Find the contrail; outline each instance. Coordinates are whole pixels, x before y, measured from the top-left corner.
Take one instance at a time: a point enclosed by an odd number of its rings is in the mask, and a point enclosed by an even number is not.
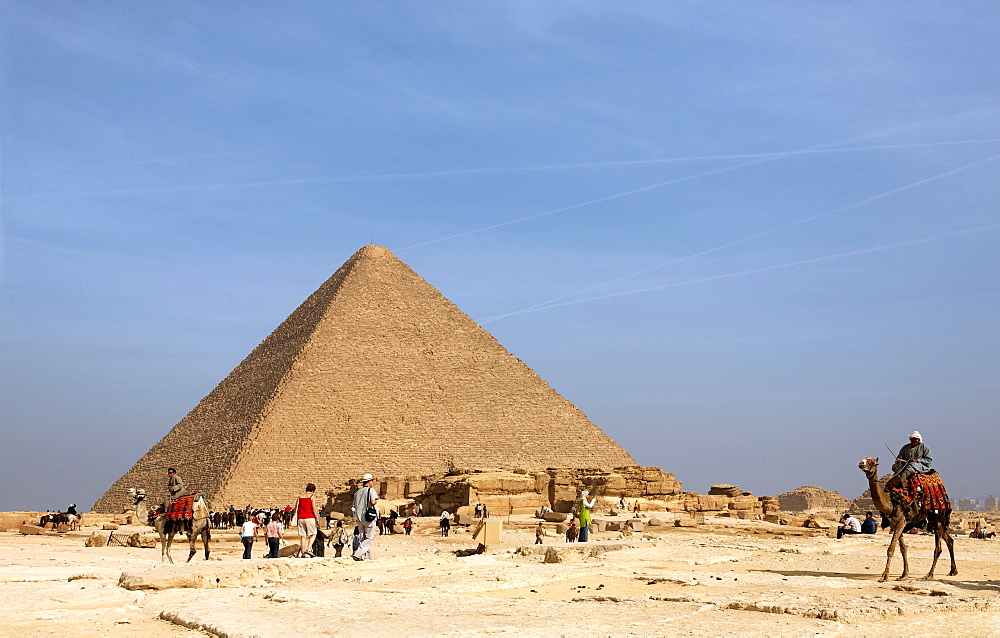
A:
[[[478,321],[481,325],[512,316],[605,299],[694,285],[703,283],[816,263],[927,243],[993,230],[1000,229],[1000,223],[995,223],[947,232],[921,238],[900,241],[864,249],[855,250],[741,271],[703,277],[685,281],[619,292],[547,305],[547,306],[513,312]]]
[[[763,237],[845,211],[928,183],[942,179],[984,163],[1000,158],[998,154],[901,186],[840,207],[729,242],[698,252],[629,273],[610,280],[579,289],[501,316],[504,317],[535,309],[543,309],[551,304],[575,295],[631,278],[635,276],[684,262]]]
[[[609,201],[683,182],[721,173],[728,172],[809,152],[841,146],[851,142],[879,137],[972,115],[973,116],[995,112],[997,109],[984,109],[980,111],[944,117],[908,125],[893,127],[832,142],[817,145],[775,156],[768,155],[755,160],[723,168],[704,171],[683,177],[646,185],[618,193],[524,217],[434,239],[396,249],[402,251],[425,246],[440,242],[463,237],[592,205]]]

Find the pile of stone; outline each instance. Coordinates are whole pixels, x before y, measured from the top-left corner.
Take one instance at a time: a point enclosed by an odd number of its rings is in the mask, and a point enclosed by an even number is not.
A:
[[[852,501],[837,492],[813,486],[803,486],[793,490],[779,495],[780,510],[787,512],[799,512],[816,515],[835,520],[852,507]]]

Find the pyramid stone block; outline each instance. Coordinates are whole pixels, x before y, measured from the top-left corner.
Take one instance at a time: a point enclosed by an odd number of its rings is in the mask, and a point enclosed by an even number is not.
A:
[[[202,491],[214,507],[290,504],[308,481],[315,483],[321,492],[370,471],[377,477],[418,476],[460,467],[486,468],[613,467],[637,465],[631,456],[522,362],[386,248],[367,245],[358,251],[239,364],[230,374],[99,499],[93,509],[99,512],[120,512],[131,503],[125,491],[130,487],[146,488],[154,502],[165,496],[166,467],[176,467],[188,488]]]

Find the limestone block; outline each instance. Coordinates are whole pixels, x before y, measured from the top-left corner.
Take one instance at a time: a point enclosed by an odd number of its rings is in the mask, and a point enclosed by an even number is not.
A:
[[[757,515],[754,511],[750,510],[738,510],[734,513],[738,514],[738,517],[743,520],[756,520]]]
[[[723,510],[728,508],[728,498],[724,496],[706,495],[699,495],[697,498],[697,509],[700,511],[710,511]]]
[[[471,525],[475,523],[476,519],[468,513],[460,512],[454,515],[452,520],[453,524],[462,525]]]
[[[605,528],[602,531],[616,532],[621,530],[623,526],[623,523],[619,521],[607,521],[603,527]]]
[[[39,535],[44,534],[45,530],[44,528],[36,525],[28,524],[22,524],[19,530],[21,534],[28,535]]]
[[[412,498],[423,493],[426,488],[426,482],[421,480],[413,480],[405,482],[404,495],[407,498]]]
[[[567,520],[569,514],[557,512],[551,511],[553,512],[548,512],[543,515],[543,520],[550,522],[563,522]]]
[[[612,495],[620,495],[626,488],[626,481],[625,477],[619,474],[612,474],[607,476],[604,485],[603,485],[605,493]]]
[[[642,532],[644,529],[644,523],[639,519],[630,519],[625,522],[625,527],[631,528],[635,532]]]
[[[711,495],[721,495],[731,497],[737,497],[741,495],[742,491],[738,486],[729,484],[718,484],[710,487],[708,494]]]
[[[779,523],[780,519],[780,515],[776,513],[765,513],[763,516],[763,520],[767,522],[774,523]]]
[[[533,475],[535,480],[535,491],[541,494],[546,494],[548,491],[551,478],[547,473],[541,472],[537,472]]]
[[[566,523],[557,523],[555,527],[556,534],[560,534],[564,535],[568,527]]]
[[[580,551],[573,547],[550,547],[546,549],[543,561],[545,563],[562,563],[577,562],[581,561],[583,557]]]
[[[100,533],[95,531],[88,538],[85,542],[85,547],[103,547],[107,545],[108,541],[108,537]]]
[[[299,552],[300,548],[300,544],[296,543],[291,543],[279,549],[279,558],[285,558],[293,556]]]
[[[56,531],[59,533],[66,533],[69,531],[69,527],[66,523],[63,523],[59,524]]]
[[[109,522],[107,522],[102,524],[102,530],[115,530],[119,529],[119,525],[115,523]]]

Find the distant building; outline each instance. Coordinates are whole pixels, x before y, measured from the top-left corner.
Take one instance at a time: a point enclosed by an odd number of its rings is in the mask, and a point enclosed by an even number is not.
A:
[[[982,509],[982,504],[978,499],[960,498],[958,501],[958,510],[974,511],[978,511]]]
[[[986,499],[985,504],[985,510],[993,512],[1000,511],[1000,499],[997,498],[991,495]]]

